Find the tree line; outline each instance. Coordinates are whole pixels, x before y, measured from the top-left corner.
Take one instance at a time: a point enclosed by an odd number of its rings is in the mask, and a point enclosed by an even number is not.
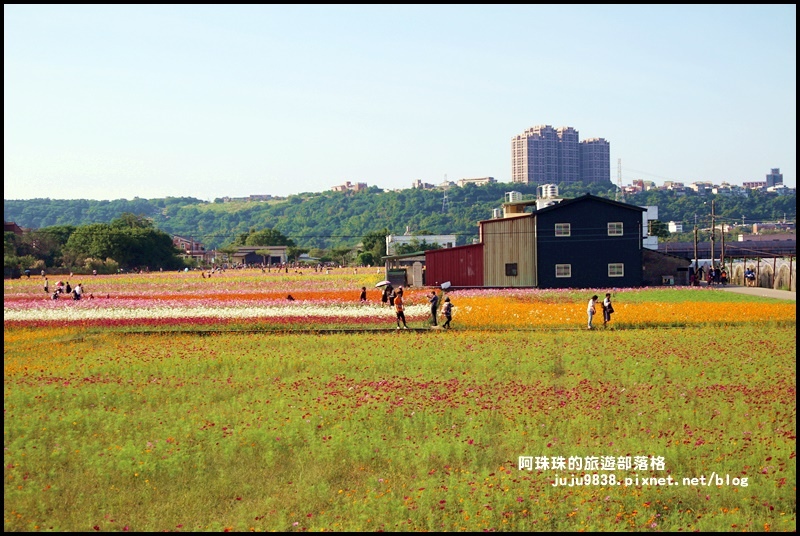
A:
[[[385,252],[385,235],[404,234],[408,228],[412,234],[455,234],[459,245],[469,244],[478,238],[478,221],[491,219],[493,209],[502,207],[507,191],[518,191],[524,199],[535,199],[537,192],[536,185],[494,183],[432,190],[414,189],[385,192],[374,186],[362,192],[337,192],[305,193],[263,202],[206,202],[192,197],[103,201],[42,199],[4,201],[4,219],[36,231],[34,239],[7,241],[6,254],[17,258],[30,256],[50,267],[59,262],[86,265],[88,259],[96,263],[110,259],[121,267],[147,266],[168,269],[181,266],[182,260],[171,251],[171,236],[176,235],[204,244],[207,250],[231,251],[239,245],[288,245],[294,257],[307,252],[316,257],[375,265]],[[686,236],[669,235],[665,221],[681,222],[687,234],[697,225],[701,229],[710,229],[712,199],[717,224],[738,225],[769,221],[796,221],[796,196],[750,191],[747,197],[653,190],[624,197],[624,202],[641,206],[658,206],[659,221],[650,231],[665,240],[685,240]],[[570,198],[588,193],[617,200],[616,186],[608,184],[563,184],[558,188],[562,197]],[[435,246],[419,242],[414,246],[424,249]]]

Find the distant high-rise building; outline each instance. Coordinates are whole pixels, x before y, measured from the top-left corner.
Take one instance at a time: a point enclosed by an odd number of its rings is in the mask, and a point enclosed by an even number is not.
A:
[[[512,182],[528,184],[529,183],[553,183],[558,181],[557,173],[558,165],[558,135],[555,129],[549,125],[540,125],[526,130],[522,135],[517,136],[512,139]]]
[[[580,142],[580,175],[582,183],[601,183],[610,182],[610,145],[604,138],[592,138]]]
[[[558,164],[557,175],[558,179],[557,183],[574,183],[581,180],[581,164],[579,135],[578,131],[571,127],[561,127],[557,129],[558,139],[558,145],[557,152]]]
[[[555,129],[549,125],[539,125],[526,130],[522,134],[512,138],[512,182],[527,184],[550,184],[586,182],[610,182],[610,155],[608,142],[600,137],[580,142],[578,131],[571,127],[562,127]]]
[[[771,173],[766,175],[766,188],[782,185],[783,183],[783,177],[781,173],[779,168],[772,168]]]

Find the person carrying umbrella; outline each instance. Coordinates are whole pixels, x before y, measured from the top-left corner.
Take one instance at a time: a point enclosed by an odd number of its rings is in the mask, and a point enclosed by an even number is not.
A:
[[[394,295],[394,289],[392,285],[391,284],[387,284],[384,288],[381,300],[384,305],[388,304],[393,306],[393,302],[389,304],[389,298]]]
[[[381,297],[381,301],[383,305],[387,305],[388,301],[389,295],[393,289],[390,282],[387,279],[376,284],[376,287],[384,287]]]

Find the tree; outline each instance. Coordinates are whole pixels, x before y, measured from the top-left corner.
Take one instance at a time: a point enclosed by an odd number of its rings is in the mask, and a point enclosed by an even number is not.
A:
[[[64,249],[65,264],[71,266],[84,265],[86,258],[101,259],[110,259],[118,263],[123,268],[154,268],[176,269],[183,266],[182,260],[178,257],[179,251],[175,248],[169,235],[154,228],[152,222],[140,217],[126,217],[113,221],[109,224],[93,224],[78,227],[70,236]]]
[[[259,249],[254,251],[254,253],[261,256],[262,258],[262,263],[266,265],[267,264],[269,264],[268,260],[271,256],[271,250],[267,248],[263,248],[265,249]]]
[[[386,236],[390,234],[387,228],[378,230],[365,234],[362,239],[363,251],[362,256],[368,254],[371,258],[370,262],[366,262],[360,258],[360,263],[364,265],[375,265],[380,259],[386,255]]]
[[[23,241],[26,248],[25,253],[32,255],[43,262],[45,266],[57,266],[63,264],[63,248],[71,235],[77,228],[72,225],[63,225],[59,226],[53,226],[31,231],[23,236]]]
[[[294,242],[275,229],[265,229],[260,231],[251,231],[245,239],[244,241],[244,245],[249,246],[295,246]]]
[[[670,237],[670,233],[667,224],[658,220],[652,220],[649,225],[650,225],[649,233],[651,236],[655,236],[662,239],[666,239]]]
[[[339,261],[342,266],[346,266],[352,250],[348,247],[339,247],[331,249],[331,254],[333,258]]]
[[[218,251],[223,254],[226,260],[231,260],[238,250],[236,245],[231,244],[226,246],[221,247]]]
[[[127,212],[122,214],[117,218],[111,221],[110,225],[115,228],[144,229],[153,228],[153,222],[144,216],[142,215],[135,215]]]
[[[407,254],[422,251],[440,249],[441,245],[434,243],[429,243],[424,239],[420,241],[414,237],[408,244],[399,244],[396,248],[396,254]]]
[[[294,246],[288,246],[287,249],[287,260],[297,261],[301,255],[309,252],[311,250],[308,248],[302,248]]]
[[[371,252],[362,252],[358,254],[357,260],[358,264],[364,266],[372,266],[377,264],[376,260]]]

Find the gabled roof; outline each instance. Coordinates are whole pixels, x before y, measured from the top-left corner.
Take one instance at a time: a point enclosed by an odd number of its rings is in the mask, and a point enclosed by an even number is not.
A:
[[[535,214],[557,210],[562,207],[591,200],[622,208],[633,210],[640,212],[646,212],[647,209],[639,206],[621,202],[597,196],[588,193],[579,197],[568,199],[564,199],[559,203],[542,208],[533,212]]]
[[[613,200],[587,193],[585,195],[574,198],[565,198],[555,204],[549,205],[540,209],[535,209],[531,212],[523,212],[505,216],[502,218],[493,218],[479,221],[479,224],[499,222],[513,218],[531,217],[535,215],[551,211],[558,210],[562,207],[577,203],[593,200],[621,208],[631,209],[640,212],[646,212],[647,209],[639,206]],[[515,206],[520,207],[535,206],[537,201],[524,201],[508,203],[504,203],[504,206]]]
[[[233,254],[233,258],[245,257],[251,254],[262,256],[264,255],[256,252],[263,251],[269,251],[273,253],[285,252],[287,250],[287,246],[238,246],[237,251]]]
[[[248,253],[257,251],[262,250],[273,250],[288,249],[288,246],[237,246],[237,253]]]
[[[12,232],[18,235],[22,235],[24,230],[14,222],[4,221],[4,232]]]

